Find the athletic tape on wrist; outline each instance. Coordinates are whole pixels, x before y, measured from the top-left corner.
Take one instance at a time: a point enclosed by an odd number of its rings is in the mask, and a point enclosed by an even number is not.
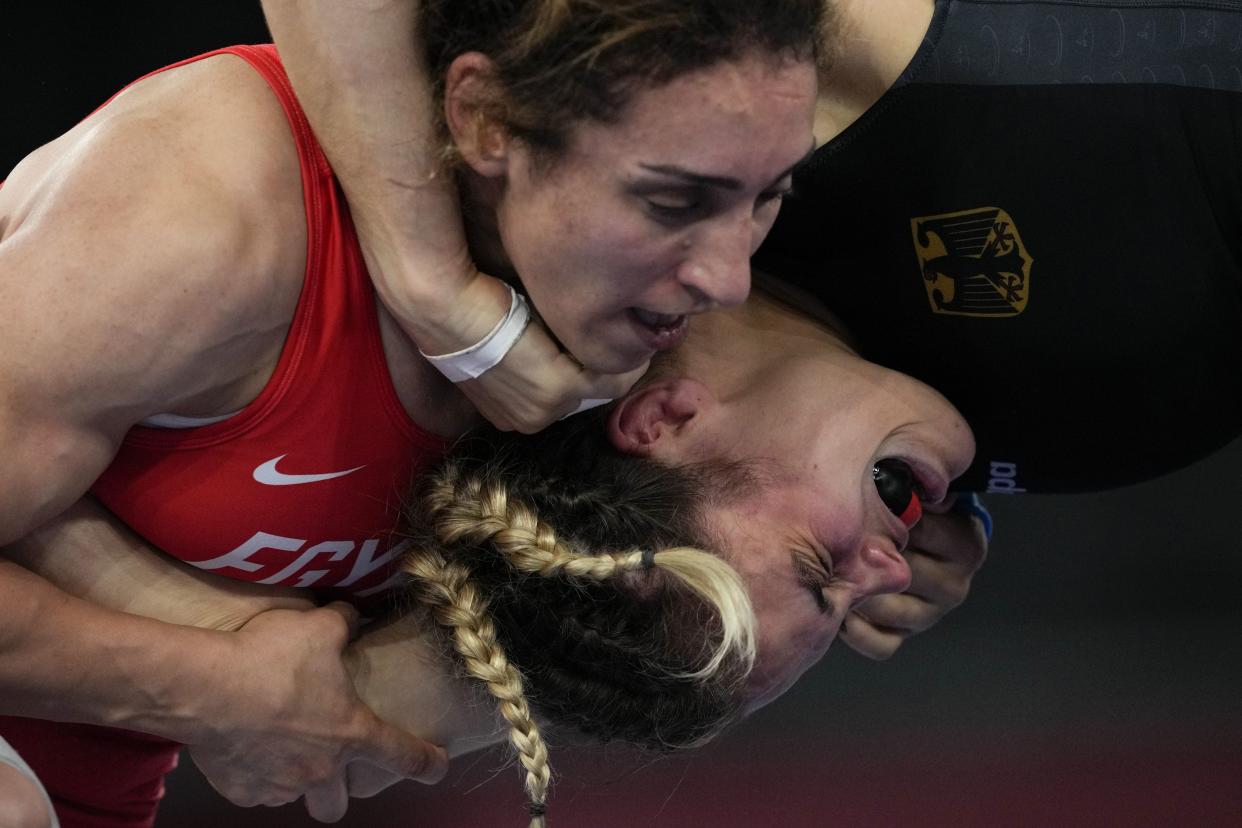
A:
[[[421,355],[449,380],[455,383],[478,378],[502,361],[521,336],[530,320],[530,311],[526,299],[506,284],[511,296],[511,303],[508,312],[484,338],[470,347],[451,353],[433,356],[420,351]]]

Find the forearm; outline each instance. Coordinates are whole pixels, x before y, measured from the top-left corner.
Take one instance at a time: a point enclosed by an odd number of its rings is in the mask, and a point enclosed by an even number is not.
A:
[[[241,582],[206,573],[163,554],[127,528],[92,498],[84,498],[58,517],[4,550],[4,556],[73,596],[112,609],[165,622],[214,630],[237,630],[259,613],[272,609],[309,609],[314,603],[298,590]]]
[[[0,635],[0,706],[6,714],[116,726],[146,731],[180,741],[194,741],[199,735],[199,701],[226,677],[236,655],[229,635],[176,626],[100,607],[69,595],[12,562],[0,559],[0,607],[4,607]]]
[[[462,321],[446,318],[478,304],[452,301],[477,275],[468,254],[452,175],[441,168],[441,136],[429,79],[417,45],[417,0],[264,0],[263,7],[283,61],[303,107],[346,194],[372,274],[381,293],[415,335],[434,338],[440,325],[459,326]],[[483,303],[480,336],[496,323],[493,303]],[[418,319],[403,311],[414,308]]]
[[[228,676],[245,667],[232,636],[200,630],[236,630],[260,612],[276,608],[302,609],[313,605],[290,591],[242,584],[200,573],[153,550],[89,498],[21,540],[5,548],[0,575],[0,607],[5,607],[0,660],[0,685],[6,713],[128,727],[191,742],[197,737],[195,721],[203,700],[227,697]]]

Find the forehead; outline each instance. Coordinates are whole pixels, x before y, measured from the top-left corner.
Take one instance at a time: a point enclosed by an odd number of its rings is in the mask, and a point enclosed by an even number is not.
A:
[[[780,501],[773,501],[765,507],[754,504],[740,508],[723,506],[708,513],[707,520],[725,559],[736,569],[743,581],[755,612],[758,626],[757,660],[748,684],[748,694],[754,698],[765,697],[776,688],[785,686],[822,657],[835,637],[839,623],[838,615],[825,614],[818,606],[795,560],[797,555],[809,555],[807,521],[792,509],[783,508]]]
[[[724,501],[705,510],[704,523],[721,555],[746,580],[756,579],[767,582],[789,583],[795,573],[789,554],[791,549],[812,547],[821,543],[822,526],[817,525],[820,510],[815,507],[815,495],[775,463],[765,461],[744,490],[735,493]]]
[[[617,119],[611,122],[583,121],[572,129],[570,146],[578,152],[606,154],[688,152],[679,145],[693,147],[705,162],[719,148],[734,148],[740,143],[766,161],[780,159],[786,166],[801,157],[809,147],[816,93],[814,63],[764,55],[749,55],[689,72],[664,83],[638,85]],[[738,160],[730,155],[726,163],[735,164]]]

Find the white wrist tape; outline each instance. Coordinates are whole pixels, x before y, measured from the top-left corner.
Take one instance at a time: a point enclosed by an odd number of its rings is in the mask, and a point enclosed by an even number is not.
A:
[[[455,383],[478,378],[499,363],[507,354],[521,336],[530,320],[529,307],[525,299],[510,286],[506,285],[511,295],[511,304],[508,312],[486,336],[476,344],[455,352],[434,356],[423,353],[420,349],[420,354],[447,378]]]

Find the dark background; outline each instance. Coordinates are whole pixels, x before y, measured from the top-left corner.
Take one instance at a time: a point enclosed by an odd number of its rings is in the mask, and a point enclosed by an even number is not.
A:
[[[794,691],[705,750],[657,759],[615,748],[584,750],[553,746],[552,763],[558,775],[551,811],[552,826],[1078,826],[1242,826],[1242,625],[1239,481],[1242,442],[1230,448],[1183,472],[1130,489],[1096,495],[991,497],[997,528],[991,555],[966,605],[885,664],[871,663],[838,646]],[[167,2],[4,4],[0,39],[0,176],[30,150],[68,128],[125,83],[151,69],[217,46],[267,39],[257,2]],[[499,750],[458,760],[448,779],[435,789],[407,784],[355,805],[342,825],[353,827],[524,825],[518,774]],[[167,828],[315,825],[298,808],[239,810],[218,799],[186,761],[172,779],[158,825]]]

